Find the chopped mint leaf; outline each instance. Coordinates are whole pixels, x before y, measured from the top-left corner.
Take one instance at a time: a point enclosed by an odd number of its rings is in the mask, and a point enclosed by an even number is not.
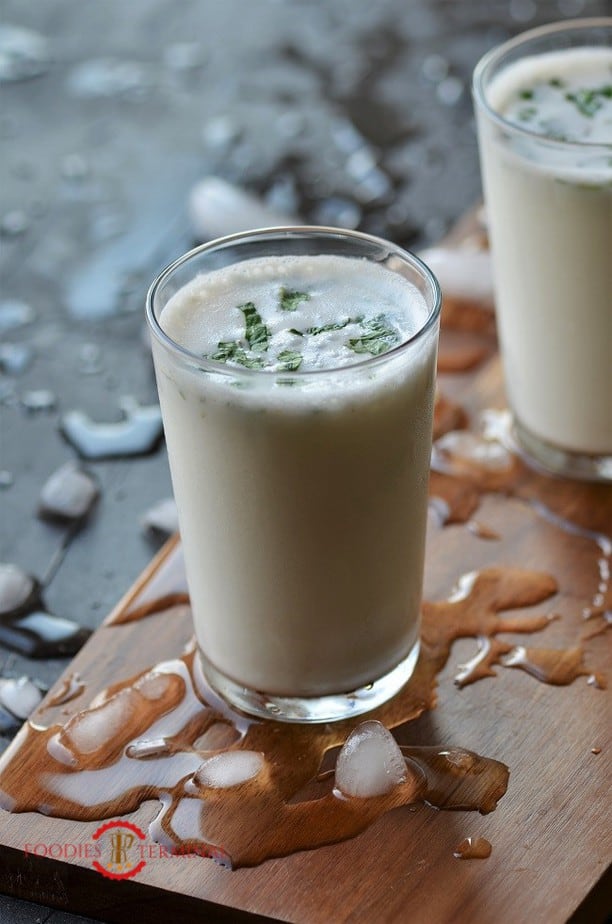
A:
[[[591,119],[603,104],[598,97],[598,90],[590,90],[582,89],[574,93],[565,93],[565,99],[575,104],[581,114]]]
[[[391,349],[399,340],[399,334],[390,324],[389,320],[384,314],[362,321],[364,333],[362,337],[349,339],[348,345],[355,353],[368,353],[377,356]]]
[[[518,113],[518,118],[522,121],[529,121],[534,118],[537,113],[537,108],[533,106],[527,106],[520,109]]]
[[[333,322],[320,326],[311,327],[307,329],[306,333],[312,335],[318,335],[322,333],[339,330],[343,329],[351,323],[351,318],[348,318],[343,321]]]
[[[597,92],[605,98],[612,99],[612,84],[608,84],[601,87]]]
[[[288,334],[289,333],[302,337],[304,336],[304,333],[294,328],[290,328],[289,330],[288,328]]]
[[[294,290],[289,290],[283,287],[279,291],[279,305],[281,310],[286,311],[295,311],[300,303],[300,302],[309,300],[311,296],[307,293]]]
[[[260,357],[249,357],[245,351],[237,341],[219,341],[217,350],[208,358],[221,362],[233,362],[246,368],[255,369],[263,369],[264,363]]]
[[[551,78],[549,81],[549,85],[556,88],[561,88],[565,86],[565,83],[559,78]]]
[[[267,350],[270,337],[270,333],[268,328],[262,320],[253,302],[248,302],[237,307],[243,313],[245,320],[246,327],[245,336],[250,348],[255,351],[263,351]]]
[[[534,93],[533,89],[524,89],[519,92],[519,98],[521,99],[528,100],[533,99]]]
[[[303,359],[302,354],[296,351],[290,350],[284,350],[278,354],[278,359],[282,364],[280,371],[297,371],[301,366]]]

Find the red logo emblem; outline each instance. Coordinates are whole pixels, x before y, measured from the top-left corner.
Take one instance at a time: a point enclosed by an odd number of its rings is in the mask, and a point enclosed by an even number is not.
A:
[[[128,879],[137,875],[147,863],[142,857],[142,852],[139,848],[139,841],[145,841],[145,835],[139,827],[127,821],[115,820],[101,825],[93,835],[93,840],[99,842],[100,852],[100,860],[93,860],[93,867],[104,876],[113,880]]]

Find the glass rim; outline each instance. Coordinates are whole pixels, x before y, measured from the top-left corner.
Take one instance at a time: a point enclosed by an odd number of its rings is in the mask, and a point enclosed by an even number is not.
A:
[[[383,238],[365,233],[328,226],[306,225],[284,225],[249,230],[219,237],[191,249],[164,267],[157,275],[148,290],[146,298],[146,316],[149,329],[164,347],[191,364],[196,364],[201,371],[232,377],[242,376],[263,381],[281,378],[305,379],[346,372],[382,364],[406,351],[416,342],[421,340],[436,323],[441,313],[442,299],[440,284],[431,270],[419,257]],[[388,256],[396,256],[420,274],[426,280],[431,296],[431,307],[427,304],[428,314],[423,323],[411,336],[381,355],[373,356],[345,365],[286,372],[269,369],[255,369],[228,365],[202,356],[179,344],[164,331],[155,313],[154,302],[159,289],[181,268],[194,258],[209,252],[221,251],[240,243],[256,238],[262,241],[268,239],[276,241],[292,237],[323,238],[352,240],[384,248]]]
[[[550,23],[525,31],[501,44],[495,46],[483,55],[474,68],[472,82],[472,93],[475,103],[487,117],[499,127],[518,135],[561,150],[603,151],[607,152],[612,149],[612,142],[571,141],[556,139],[522,126],[505,118],[489,104],[485,91],[490,69],[510,52],[531,41],[561,33],[578,34],[582,31],[605,28],[612,30],[612,17],[588,17]]]

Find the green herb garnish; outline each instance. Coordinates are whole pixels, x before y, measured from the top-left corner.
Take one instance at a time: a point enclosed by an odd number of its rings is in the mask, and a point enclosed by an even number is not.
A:
[[[529,100],[533,99],[534,95],[534,91],[531,89],[524,89],[519,92],[519,99]]]
[[[288,372],[297,371],[301,366],[303,359],[302,355],[299,352],[291,350],[284,350],[278,354],[278,361],[282,364],[279,371]]]
[[[289,290],[283,287],[279,291],[279,306],[282,311],[295,311],[300,303],[300,302],[310,300],[310,294],[294,290]]]
[[[565,99],[575,104],[581,114],[587,117],[592,118],[595,114],[603,105],[602,101],[599,99],[600,91],[595,89],[591,90],[582,89],[574,93],[565,93]]]
[[[563,81],[559,78],[551,78],[549,81],[549,85],[556,88],[561,88],[565,86],[564,81]]]
[[[252,369],[263,369],[264,363],[260,357],[249,357],[241,345],[236,341],[219,341],[217,351],[210,356],[211,359],[221,362],[225,362],[232,361],[237,364]]]
[[[534,118],[537,113],[536,107],[532,106],[527,106],[520,109],[518,113],[518,118],[522,121],[529,121]]]
[[[353,319],[348,318],[343,321],[335,322],[331,322],[325,325],[312,327],[307,329],[306,333],[312,335],[318,335],[324,333],[343,329],[350,324]]]
[[[267,350],[270,337],[270,333],[268,328],[257,311],[253,302],[248,302],[237,307],[243,313],[245,320],[246,327],[245,336],[250,348],[255,351],[263,351]]]
[[[289,330],[288,328],[288,334],[289,333],[302,337],[304,336],[304,333],[294,328],[290,328]]]
[[[377,356],[387,351],[399,341],[399,334],[391,325],[386,315],[381,314],[375,317],[361,322],[364,332],[363,336],[349,339],[348,346],[355,352],[360,354],[367,353]]]

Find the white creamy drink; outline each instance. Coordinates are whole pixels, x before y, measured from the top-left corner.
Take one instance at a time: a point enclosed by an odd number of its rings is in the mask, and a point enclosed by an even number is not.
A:
[[[612,47],[577,47],[528,55],[501,66],[482,91],[487,105],[504,120],[492,118],[479,99],[479,132],[484,183],[493,249],[499,326],[509,401],[521,429],[560,450],[594,456],[612,455]]]
[[[172,340],[203,360],[183,363],[154,336],[154,357],[198,641],[205,661],[228,678],[251,689],[286,696],[318,696],[351,690],[381,677],[417,649],[422,578],[437,333],[435,323],[406,349],[401,346],[424,327],[432,315],[421,292],[403,276],[365,259],[331,255],[253,258],[196,276],[171,297],[159,315],[159,326]]]

